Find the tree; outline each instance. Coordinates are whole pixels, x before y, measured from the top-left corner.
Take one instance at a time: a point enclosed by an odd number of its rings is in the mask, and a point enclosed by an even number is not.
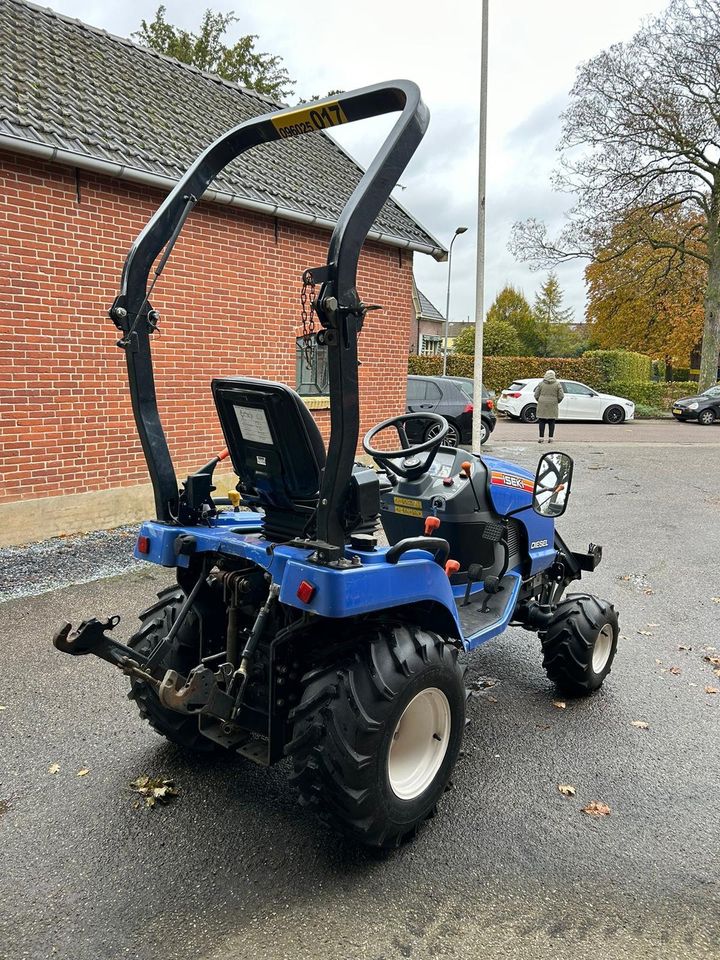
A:
[[[506,285],[497,295],[493,303],[488,310],[486,319],[488,323],[498,321],[512,325],[516,332],[519,339],[519,349],[517,355],[533,355],[537,352],[538,344],[538,339],[534,315],[530,305],[522,292],[510,285]]]
[[[521,355],[521,343],[515,328],[511,323],[500,319],[489,320],[484,323],[483,338],[483,351],[485,355],[500,356],[516,356]],[[454,340],[453,349],[455,353],[474,355],[475,341],[475,324],[468,324]]]
[[[453,352],[463,354],[474,355],[475,337],[475,324],[467,324],[453,340]]]
[[[535,355],[549,357],[571,356],[580,352],[581,344],[580,338],[570,325],[573,315],[573,309],[563,307],[564,294],[556,275],[550,272],[535,298],[534,311],[535,327],[538,344]]]
[[[232,11],[225,14],[206,9],[198,33],[187,31],[168,23],[165,18],[166,8],[160,4],[151,23],[142,19],[140,30],[130,35],[140,43],[158,52],[217,75],[227,80],[279,99],[286,97],[291,93],[294,86],[279,56],[255,52],[256,35],[244,35],[232,46],[226,45],[223,40],[228,28],[239,20]]]
[[[690,353],[701,339],[704,319],[703,298],[705,271],[700,259],[688,258],[674,270],[666,271],[656,261],[653,252],[641,247],[635,248],[618,257],[608,256],[615,250],[612,242],[598,260],[587,267],[585,273],[588,292],[587,320],[594,340],[603,348],[632,350],[649,354],[657,358],[667,358],[682,366],[688,366]],[[687,224],[676,224],[676,214],[665,217],[668,236],[673,238],[687,230]],[[642,216],[642,210],[634,215]]]
[[[672,0],[663,13],[647,21],[630,42],[616,44],[579,67],[568,108],[563,115],[563,134],[559,145],[564,157],[553,181],[558,189],[575,194],[576,202],[559,237],[551,241],[543,224],[533,219],[515,226],[511,248],[521,257],[543,267],[581,256],[598,263],[638,250],[651,257],[660,271],[673,272],[691,258],[699,261],[704,272],[704,325],[700,381],[701,389],[715,382],[720,339],[720,57],[720,0]],[[685,228],[670,240],[662,226],[668,214],[680,214]],[[640,218],[629,215],[640,206],[646,213]]]

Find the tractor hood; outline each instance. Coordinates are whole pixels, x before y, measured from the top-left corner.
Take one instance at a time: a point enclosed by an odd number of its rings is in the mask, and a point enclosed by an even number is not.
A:
[[[530,504],[532,500],[534,485],[534,475],[524,468],[504,460],[483,455],[483,461],[487,467],[488,475],[488,485],[490,496],[494,509],[501,515],[505,515],[511,511]]]

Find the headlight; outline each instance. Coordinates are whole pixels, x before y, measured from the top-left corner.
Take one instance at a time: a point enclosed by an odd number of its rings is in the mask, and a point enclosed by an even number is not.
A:
[[[695,410],[697,409],[699,405],[697,402],[694,402],[689,405],[689,409],[691,410]]]

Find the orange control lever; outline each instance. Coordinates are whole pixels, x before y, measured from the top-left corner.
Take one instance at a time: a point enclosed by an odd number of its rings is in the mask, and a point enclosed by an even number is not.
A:
[[[226,459],[229,455],[229,450],[226,448],[220,452],[217,456],[218,461],[222,461]]]
[[[445,562],[445,571],[447,576],[449,577],[460,570],[460,562],[451,559]]]
[[[472,465],[470,461],[464,461],[461,465],[462,474],[461,475],[465,478],[470,478],[471,474]]]
[[[441,523],[440,519],[435,516],[428,516],[425,521],[424,532],[426,536],[432,536],[434,532],[438,529]]]

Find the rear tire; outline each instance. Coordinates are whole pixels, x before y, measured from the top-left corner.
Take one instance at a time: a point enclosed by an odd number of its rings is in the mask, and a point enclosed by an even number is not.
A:
[[[485,421],[483,419],[481,422],[480,435],[480,439],[481,445],[484,445],[488,439],[490,435],[490,431]]]
[[[442,443],[443,446],[454,447],[458,447],[460,440],[459,431],[452,421],[448,420],[448,432]],[[437,435],[441,430],[440,424],[432,424],[425,432],[424,440],[426,441]]]
[[[712,409],[708,409],[701,412],[698,416],[698,422],[702,425],[708,426],[713,424],[717,418],[715,413]]]
[[[366,845],[392,848],[416,832],[422,822],[432,815],[447,785],[459,752],[464,729],[465,691],[457,650],[437,635],[410,625],[370,629],[358,638],[358,648],[352,660],[308,674],[300,704],[292,711],[293,738],[286,748],[294,763],[293,781],[300,791],[300,803],[312,807],[324,822]]]
[[[192,751],[206,753],[224,752],[224,749],[200,733],[197,716],[189,716],[166,708],[161,705],[154,687],[145,682],[133,678],[128,696],[136,702],[141,716],[158,733],[179,746]],[[186,597],[183,591],[177,586],[171,586],[158,593],[158,601],[139,615],[142,625],[139,631],[128,641],[128,645],[140,653],[148,655],[168,633]],[[184,675],[197,664],[198,646],[197,621],[191,608],[171,648],[161,662],[163,668],[176,670]]]
[[[549,679],[554,682],[561,692],[570,696],[585,696],[599,689],[610,670],[616,651],[618,636],[618,616],[612,604],[591,595],[571,595],[559,604],[547,629],[540,633],[543,652],[543,665]]]
[[[537,420],[537,407],[533,404],[529,404],[522,409],[520,416],[521,421],[525,423],[535,423]]]
[[[617,405],[612,405],[605,410],[602,418],[605,423],[614,425],[618,425],[624,422],[625,418],[625,414],[622,408]]]

